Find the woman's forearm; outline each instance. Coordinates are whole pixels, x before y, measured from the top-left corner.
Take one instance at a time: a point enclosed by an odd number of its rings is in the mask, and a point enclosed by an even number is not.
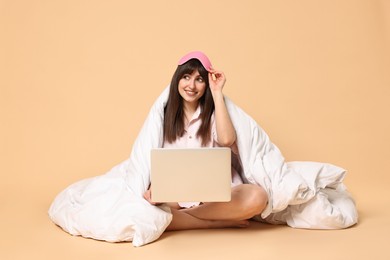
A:
[[[212,91],[215,107],[215,119],[217,135],[217,142],[222,146],[229,147],[235,142],[236,138],[236,133],[229,114],[227,110],[222,91]]]

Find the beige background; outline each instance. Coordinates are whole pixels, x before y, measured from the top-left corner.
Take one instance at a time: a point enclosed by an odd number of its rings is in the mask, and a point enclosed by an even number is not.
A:
[[[1,118],[0,259],[152,259],[156,257],[179,259],[245,259],[279,259],[283,257],[302,259],[389,259],[388,242],[390,208],[389,176],[390,48],[390,1],[361,0],[301,1],[88,1],[0,0],[0,112]],[[218,230],[173,232],[165,234],[157,242],[141,248],[133,248],[130,243],[113,244],[70,236],[58,228],[48,219],[47,210],[55,195],[71,183],[84,178],[102,174],[129,156],[132,145],[152,103],[168,83],[180,57],[190,50],[203,50],[212,60],[214,67],[224,71],[228,79],[224,92],[260,123],[288,160],[309,160],[333,163],[349,170],[345,182],[356,199],[360,215],[360,223],[350,229],[335,231],[296,230],[288,227],[255,224],[247,230]]]

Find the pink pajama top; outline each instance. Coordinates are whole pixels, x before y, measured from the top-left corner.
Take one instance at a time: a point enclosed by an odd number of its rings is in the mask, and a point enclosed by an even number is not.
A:
[[[201,124],[201,117],[200,119],[201,109],[199,105],[197,109],[191,119],[187,125],[185,125],[185,131],[182,137],[177,138],[173,143],[164,142],[163,147],[166,148],[190,148],[213,147],[221,147],[218,143],[216,127],[214,114],[212,115],[211,122],[212,126],[211,129],[212,133],[211,136],[211,140],[206,146],[202,146],[201,139],[196,136],[196,134]],[[236,143],[231,146],[232,156],[232,187],[243,183],[239,173],[241,169],[238,153],[238,149]],[[202,202],[179,202],[178,205],[184,208],[188,208],[197,206]]]

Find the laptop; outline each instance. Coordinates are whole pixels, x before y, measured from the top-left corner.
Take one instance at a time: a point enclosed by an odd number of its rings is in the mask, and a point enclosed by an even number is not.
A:
[[[225,202],[231,200],[231,149],[222,147],[224,148],[193,148],[187,149],[177,148],[157,148],[151,150],[151,191],[152,189],[151,200],[154,202],[191,202],[195,201],[204,202]]]

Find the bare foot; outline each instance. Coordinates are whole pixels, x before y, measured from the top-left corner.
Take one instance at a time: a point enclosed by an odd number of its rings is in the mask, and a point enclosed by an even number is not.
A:
[[[248,220],[239,220],[241,221],[237,221],[240,222],[237,227],[242,228],[244,228],[249,227],[250,223]]]
[[[232,227],[237,228],[245,228],[249,226],[249,221],[247,220],[210,220],[210,227],[208,228],[228,228]]]

